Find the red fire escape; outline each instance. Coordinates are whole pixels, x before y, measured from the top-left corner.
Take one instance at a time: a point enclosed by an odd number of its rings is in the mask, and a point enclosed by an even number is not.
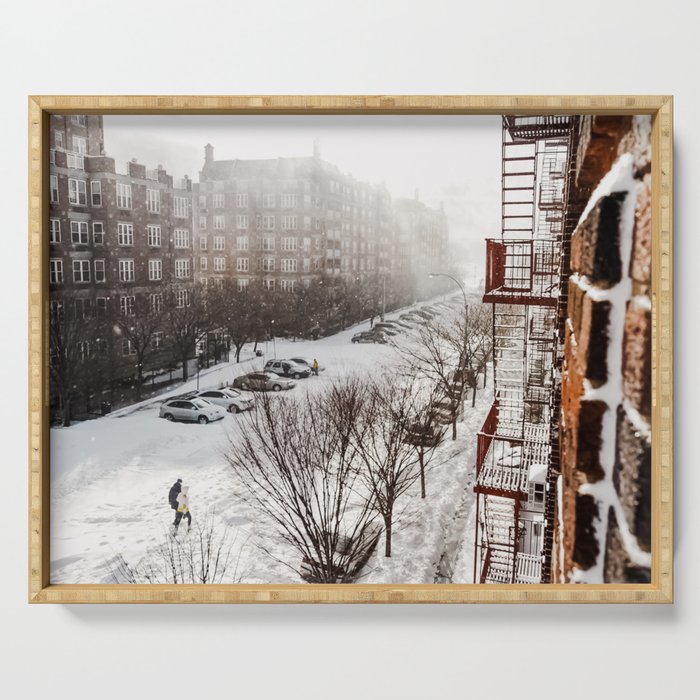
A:
[[[484,302],[493,304],[493,351],[495,399],[477,439],[476,476],[476,520],[474,581],[478,583],[540,583],[543,579],[543,555],[547,528],[551,528],[546,507],[550,461],[550,435],[557,341],[557,309],[560,286],[566,179],[568,172],[573,118],[568,116],[508,117],[503,118],[502,163],[502,237],[488,240]]]

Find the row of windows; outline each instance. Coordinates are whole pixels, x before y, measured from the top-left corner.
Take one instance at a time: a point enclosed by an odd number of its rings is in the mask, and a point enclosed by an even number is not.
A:
[[[71,239],[72,243],[85,245],[89,243],[89,229],[87,221],[70,221]],[[117,238],[119,246],[134,246],[134,228],[132,223],[118,222],[117,227]],[[146,225],[148,247],[160,247],[162,243],[161,225]],[[173,240],[175,248],[190,248],[190,232],[186,229],[174,229]],[[102,245],[105,241],[104,222],[92,221],[92,228],[93,244]],[[50,219],[50,243],[57,244],[61,242],[61,219]]]
[[[74,178],[68,178],[69,203],[78,206],[88,206],[88,181]],[[117,204],[118,209],[128,210],[133,208],[132,189],[131,184],[118,182],[116,186]],[[158,214],[161,210],[160,190],[147,188],[146,193],[146,207],[148,212]],[[189,214],[189,198],[173,196],[173,216],[177,218],[187,218]],[[90,206],[97,207],[102,207],[102,183],[98,180],[93,180],[89,182],[90,198]],[[58,175],[50,175],[50,203],[59,203]]]
[[[280,196],[280,206],[283,208],[294,208],[298,206],[298,196],[295,194],[284,194]],[[258,197],[258,201],[261,206],[265,208],[274,208],[277,202],[275,194],[267,193]],[[235,197],[235,206],[239,208],[249,207],[249,197],[248,193],[238,193],[234,195]],[[212,195],[212,206],[216,209],[220,209],[225,207],[226,197],[224,193],[217,193]],[[207,199],[206,195],[199,195],[199,206],[202,210],[207,208]]]
[[[276,217],[273,215],[261,215],[256,217],[256,228],[259,230],[274,230],[276,227]],[[298,216],[280,216],[280,228],[283,230],[296,230],[298,227]],[[239,230],[244,230],[249,228],[249,216],[247,215],[236,215],[235,220],[235,227]],[[223,215],[213,215],[212,225],[215,230],[222,230],[226,229],[226,217]],[[205,230],[208,226],[208,221],[206,216],[199,216],[199,227]],[[310,218],[308,224],[310,227]]]
[[[94,270],[94,283],[104,283],[106,279],[105,263],[104,259],[91,260],[72,260],[73,283],[91,283],[91,269]],[[119,282],[135,282],[135,262],[131,259],[118,259]],[[64,280],[64,271],[63,260],[58,258],[52,258],[49,265],[50,279],[51,284],[62,284]],[[175,259],[175,278],[186,279],[191,277],[191,261],[187,259]],[[153,281],[160,281],[162,277],[162,259],[149,259],[148,264],[148,280]],[[225,259],[221,258],[224,262],[225,270]]]

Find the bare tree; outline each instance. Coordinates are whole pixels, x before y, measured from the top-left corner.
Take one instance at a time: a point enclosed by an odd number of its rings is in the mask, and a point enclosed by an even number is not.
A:
[[[109,566],[115,583],[147,584],[218,584],[228,582],[239,583],[238,566],[245,541],[235,550],[238,538],[230,534],[228,528],[218,531],[215,525],[213,513],[209,512],[202,522],[195,521],[192,531],[185,537],[175,537],[170,534],[165,535],[160,542],[150,549],[142,560],[132,566],[120,552]]]
[[[308,393],[299,399],[261,394],[255,410],[247,413],[241,424],[241,434],[224,455],[245,488],[247,500],[276,526],[280,536],[300,557],[296,564],[276,559],[309,581],[330,583],[351,581],[370,553],[377,534],[372,499],[357,491],[362,482],[356,463],[358,423],[366,401],[361,381],[349,379],[332,386],[328,394],[316,395]]]
[[[375,381],[367,385],[367,396],[363,410],[353,428],[353,440],[359,465],[374,507],[383,519],[385,535],[385,557],[391,557],[394,519],[397,502],[421,476],[419,457],[412,440],[416,416],[420,411],[420,400],[415,382]]]

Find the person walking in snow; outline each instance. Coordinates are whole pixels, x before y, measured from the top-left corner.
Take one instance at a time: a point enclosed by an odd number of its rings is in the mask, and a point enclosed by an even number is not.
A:
[[[177,533],[179,525],[183,518],[183,517],[187,519],[188,527],[188,532],[191,526],[192,518],[189,506],[189,502],[188,493],[189,487],[185,486],[182,486],[180,492],[177,497],[177,508],[175,518],[173,525],[174,529],[173,534]]]
[[[178,479],[169,490],[168,499],[170,505],[173,510],[177,510],[178,506],[177,498],[181,490],[182,479]]]
[[[318,362],[316,358],[314,358],[312,366],[312,370],[316,377],[319,373],[319,366]]]

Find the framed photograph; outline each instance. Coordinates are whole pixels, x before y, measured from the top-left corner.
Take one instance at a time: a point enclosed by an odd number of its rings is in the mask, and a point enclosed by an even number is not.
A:
[[[29,98],[30,603],[287,603],[672,602],[673,535],[672,444],[672,98],[665,96],[488,97],[470,96],[33,96]]]

